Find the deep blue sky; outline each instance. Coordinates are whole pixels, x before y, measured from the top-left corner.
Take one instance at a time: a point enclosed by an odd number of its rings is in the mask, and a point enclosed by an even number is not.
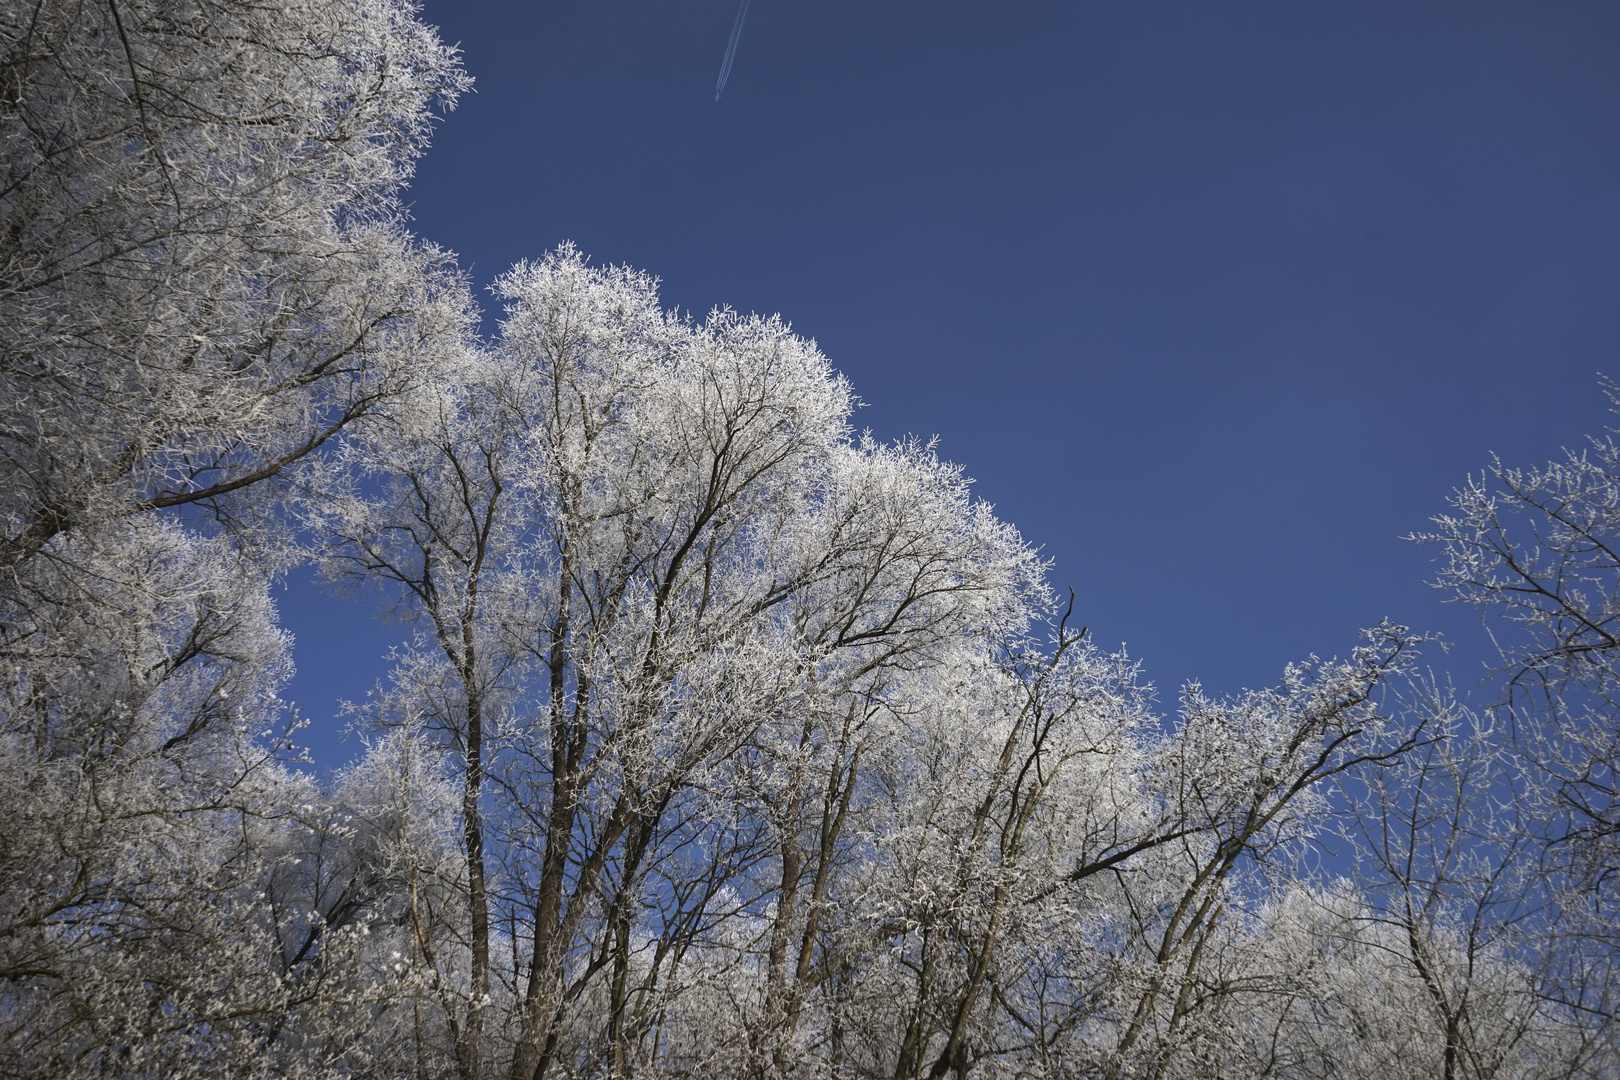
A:
[[[1494,450],[1509,462],[1542,462],[1610,421],[1595,374],[1620,372],[1620,5],[1605,3],[1046,2],[1042,0],[754,0],[724,98],[712,93],[736,7],[734,0],[584,0],[571,4],[428,0],[424,17],[461,45],[478,90],[444,121],[410,194],[419,233],[457,251],[481,287],[510,264],[571,238],[598,261],[625,262],[661,276],[669,305],[780,312],[820,345],[868,404],[857,419],[879,436],[936,435],[989,501],[1053,559],[1052,581],[1078,590],[1078,615],[1102,644],[1125,642],[1167,699],[1189,677],[1221,691],[1273,682],[1288,659],[1352,648],[1357,628],[1386,617],[1448,634],[1459,646],[1436,664],[1472,686],[1487,651],[1476,620],[1426,587],[1432,552],[1404,542]],[[350,756],[330,715],[387,670],[376,656],[400,630],[370,620],[371,607],[323,597],[297,576],[281,600],[300,671],[289,692],[314,720],[306,736],[323,764]]]

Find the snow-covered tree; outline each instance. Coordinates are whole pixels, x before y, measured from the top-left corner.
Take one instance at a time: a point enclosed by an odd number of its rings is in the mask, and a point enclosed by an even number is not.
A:
[[[395,422],[349,442],[351,488],[312,496],[310,513],[334,538],[332,571],[389,581],[427,626],[437,659],[419,653],[400,671],[466,762],[463,826],[470,859],[474,963],[467,1038],[476,1040],[491,973],[488,944],[492,919],[507,922],[527,955],[503,975],[518,1014],[505,1022],[515,1071],[529,1076],[553,1055],[587,982],[602,970],[629,977],[627,911],[643,906],[642,881],[667,858],[662,844],[691,845],[691,829],[671,825],[701,811],[693,802],[777,719],[804,751],[823,736],[823,712],[883,692],[890,669],[926,659],[972,629],[1020,618],[1027,595],[1039,590],[1038,562],[1011,530],[969,499],[960,473],[917,444],[883,448],[849,434],[850,391],[819,353],[779,321],[719,311],[697,326],[659,309],[653,281],[625,268],[593,268],[570,247],[505,275],[495,288],[509,303],[498,346]],[[485,777],[495,780],[505,897],[495,901],[485,883]],[[793,921],[798,827],[780,834],[790,885],[779,924]],[[463,1054],[468,1075],[491,1050],[474,1045]],[[628,1039],[623,1016],[609,1026]],[[780,803],[799,809],[797,789]]]
[[[8,1],[0,7],[0,471],[0,565],[13,572],[61,533],[151,509],[201,504],[221,516],[243,513],[242,490],[278,475],[387,400],[421,381],[458,342],[470,307],[459,277],[442,252],[415,241],[403,227],[398,195],[429,135],[433,101],[451,102],[468,84],[451,51],[398,0],[187,0]]]
[[[1549,967],[1543,992],[1617,1038],[1614,1021],[1620,1008],[1620,971],[1614,963],[1620,944],[1620,778],[1620,542],[1620,445],[1611,433],[1540,468],[1513,468],[1500,463],[1453,494],[1451,512],[1435,518],[1436,530],[1414,538],[1441,546],[1441,572],[1436,584],[1478,608],[1500,651],[1498,714],[1525,775],[1518,795],[1524,820],[1532,824],[1539,842],[1541,880],[1551,883],[1562,922],[1551,940],[1559,943],[1560,962]],[[1620,387],[1604,382],[1610,401],[1620,406]]]
[[[384,882],[349,841],[346,815],[308,777],[288,767],[279,689],[289,672],[286,636],[276,629],[262,574],[222,539],[197,537],[176,523],[151,517],[88,535],[72,533],[52,539],[64,558],[39,561],[27,571],[37,599],[27,629],[7,643],[0,749],[0,899],[6,913],[0,936],[0,1064],[11,1075],[272,1075],[295,1065],[314,1075],[340,1057],[341,1042],[309,1042],[310,1035],[337,1027],[359,1030],[352,1017],[367,1010],[373,982],[348,960],[385,896]],[[59,572],[68,563],[95,568],[88,578]]]
[[[1126,655],[1099,649],[1049,591],[1041,559],[925,441],[880,444],[850,427],[856,398],[819,349],[779,319],[717,309],[700,321],[662,307],[654,278],[561,248],[498,278],[499,333],[479,341],[470,296],[450,257],[409,234],[399,198],[433,121],[468,85],[455,56],[402,0],[0,0],[0,893],[0,1074],[23,1076],[850,1078],[1539,1077],[1612,1075],[1615,1047],[1615,658],[1620,655],[1620,447],[1608,439],[1543,470],[1495,469],[1439,520],[1445,585],[1505,623],[1503,700],[1478,716],[1412,676],[1419,636],[1385,623],[1344,660],[1290,664],[1278,686],[1218,699],[1191,684],[1166,716]],[[338,583],[382,592],[409,629],[388,683],[350,711],[370,741],[361,761],[321,781],[300,770],[281,691],[292,668],[269,589],[277,572],[309,557]]]
[[[0,560],[0,1071],[13,1075],[313,1075],[340,1065],[385,985],[357,958],[392,885],[357,849],[347,810],[288,764],[287,719],[277,696],[291,669],[267,586],[290,556],[272,488],[331,439],[459,356],[471,305],[451,262],[407,234],[396,198],[431,127],[431,105],[466,88],[455,57],[404,3],[19,2],[0,3]]]

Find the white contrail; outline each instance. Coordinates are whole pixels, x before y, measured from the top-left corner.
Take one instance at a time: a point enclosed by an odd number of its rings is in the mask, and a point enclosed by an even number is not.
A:
[[[718,101],[726,85],[734,59],[750,0],[742,0],[734,24],[723,60],[716,85],[715,100]]]

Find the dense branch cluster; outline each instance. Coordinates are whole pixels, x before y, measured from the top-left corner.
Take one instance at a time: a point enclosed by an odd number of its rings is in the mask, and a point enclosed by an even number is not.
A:
[[[504,318],[488,340],[453,260],[409,235],[398,200],[433,118],[469,85],[456,59],[400,0],[0,0],[0,1075],[24,1077],[894,1077],[1595,1077],[1615,1075],[1615,737],[1620,452],[1608,441],[1545,471],[1496,470],[1438,519],[1445,585],[1502,627],[1504,697],[1479,713],[1417,675],[1420,636],[1386,623],[1343,659],[1291,664],[1276,687],[1218,699],[1191,685],[1167,715],[1126,656],[1096,648],[1030,548],[926,442],[878,443],[852,429],[853,392],[816,347],[779,320],[719,309],[700,321],[662,307],[653,278],[561,248],[496,280]],[[325,781],[299,768],[280,692],[292,669],[269,586],[296,562],[315,562],[332,584],[381,595],[408,627],[388,683],[351,710],[367,752]]]

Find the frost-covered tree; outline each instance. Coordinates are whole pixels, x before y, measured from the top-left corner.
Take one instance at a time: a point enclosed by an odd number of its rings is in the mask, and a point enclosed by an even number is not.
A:
[[[407,234],[396,198],[431,127],[430,106],[466,87],[455,58],[403,3],[15,2],[0,4],[0,600],[0,1070],[10,1075],[313,1075],[343,1065],[387,981],[361,958],[391,888],[328,793],[290,767],[279,691],[291,669],[267,586],[289,556],[272,486],[326,443],[458,356],[470,305],[448,259]]]
[[[455,344],[468,318],[465,290],[444,254],[409,237],[397,199],[429,134],[433,101],[451,103],[467,83],[450,51],[397,0],[193,0],[175,3],[155,0],[9,0],[0,7],[0,429],[0,565],[12,572],[63,532],[151,509],[201,504],[221,515],[242,513],[242,490],[284,472],[342,429],[422,379]]]
[[[0,1074],[22,1076],[849,1078],[1542,1077],[1614,1073],[1615,641],[1620,450],[1609,439],[1540,472],[1499,468],[1439,520],[1447,586],[1506,621],[1504,702],[1481,718],[1410,678],[1419,636],[1385,623],[1345,660],[1291,664],[1277,687],[1217,699],[1190,685],[1167,716],[1129,658],[1097,648],[1051,595],[1039,557],[925,441],[880,444],[852,430],[853,389],[783,320],[718,309],[700,321],[662,308],[654,278],[561,248],[498,278],[499,333],[477,340],[469,293],[449,257],[409,235],[398,199],[440,105],[468,86],[455,58],[400,0],[0,0],[0,884]],[[268,586],[298,558],[317,558],[332,581],[382,592],[409,630],[388,684],[350,710],[371,742],[361,761],[321,781],[298,769],[281,690],[292,668]],[[1335,877],[1313,855],[1340,844]]]
[[[648,903],[643,882],[694,841],[695,822],[737,800],[716,788],[741,752],[780,720],[802,754],[824,737],[823,713],[883,692],[891,668],[920,663],[972,629],[1020,618],[1026,594],[1038,589],[1038,562],[1013,531],[968,499],[960,473],[917,444],[883,448],[849,434],[850,391],[819,353],[780,322],[721,311],[696,326],[660,309],[652,280],[622,268],[592,268],[572,248],[507,274],[495,287],[509,304],[499,343],[473,367],[385,427],[349,441],[352,487],[313,496],[310,513],[335,539],[331,568],[392,583],[430,631],[399,677],[466,762],[462,824],[470,858],[473,967],[462,1071],[470,1076],[495,1049],[475,1045],[491,990],[490,927],[502,921],[523,955],[502,974],[511,1011],[502,1024],[514,1075],[532,1075],[560,1053],[597,1054],[589,1041],[568,1052],[575,1012],[593,978],[617,983],[605,1055],[622,1060],[639,1020],[625,1016],[633,931],[625,920]],[[777,833],[790,885],[777,922],[791,923],[802,835],[797,821]],[[489,828],[498,829],[503,897],[491,896],[482,862]],[[683,926],[703,916],[679,905],[663,914]],[[499,788],[493,811],[481,804],[486,781]],[[777,803],[798,812],[799,788]],[[633,935],[670,929],[637,925]]]
[[[850,392],[818,353],[779,322],[720,311],[699,324],[660,309],[654,281],[628,268],[595,267],[567,246],[496,283],[508,306],[499,338],[444,381],[396,401],[377,425],[353,432],[305,493],[306,520],[327,537],[331,575],[385,588],[420,631],[369,714],[459,762],[459,834],[466,870],[440,914],[457,947],[413,952],[414,979],[437,988],[429,1036],[463,1076],[1050,1076],[1347,1075],[1333,1060],[1423,1062],[1454,1075],[1531,1076],[1606,1060],[1568,1010],[1555,1016],[1531,992],[1547,970],[1527,927],[1521,832],[1467,770],[1466,742],[1444,708],[1400,709],[1389,688],[1407,677],[1419,638],[1385,625],[1347,660],[1291,665],[1279,687],[1219,700],[1188,687],[1178,719],[1158,716],[1125,657],[1098,651],[1057,618],[1035,557],[924,444],[878,445],[847,430]],[[1358,882],[1324,882],[1303,856],[1347,819],[1369,872]],[[1372,1016],[1363,992],[1403,1003]],[[1389,845],[1392,822],[1407,824],[1406,848]]]
[[[974,692],[916,732],[926,740],[892,757],[889,804],[901,818],[882,822],[871,887],[879,889],[870,953],[857,964],[852,990],[864,1041],[864,1072],[902,1077],[988,1075],[1176,1076],[1219,1057],[1236,994],[1222,989],[1220,945],[1247,916],[1251,878],[1289,868],[1285,854],[1325,816],[1321,781],[1357,765],[1397,759],[1412,746],[1412,733],[1377,708],[1377,689],[1409,663],[1412,641],[1397,628],[1386,628],[1348,662],[1293,666],[1282,687],[1223,702],[1189,690],[1179,724],[1162,727],[1124,661],[1058,640],[1054,659],[1020,655],[985,698]]]
[[[1566,883],[1539,863],[1533,803],[1523,800],[1523,758],[1503,732],[1435,687],[1418,684],[1414,707],[1427,717],[1424,745],[1391,766],[1347,777],[1343,792],[1354,812],[1345,816],[1358,866],[1359,903],[1344,936],[1351,941],[1383,942],[1383,979],[1408,986],[1399,996],[1409,1001],[1403,1068],[1424,1075],[1447,1077],[1603,1076],[1617,1066],[1601,1024],[1543,993],[1558,980],[1564,924],[1559,904]],[[1383,1052],[1366,1044],[1357,1056]]]
[[[24,632],[7,643],[0,751],[0,978],[0,1066],[9,1076],[317,1075],[341,1063],[367,1031],[366,1016],[392,993],[393,978],[364,957],[372,926],[399,891],[394,871],[354,822],[359,800],[340,801],[288,765],[279,690],[289,671],[286,646],[257,568],[222,539],[199,537],[176,523],[151,518],[88,536],[72,533],[52,540],[72,561],[97,568],[93,578],[51,573],[63,560],[42,560],[28,569],[31,584],[52,586]]]
[[[1553,884],[1562,921],[1556,932],[1560,962],[1550,967],[1543,991],[1614,1035],[1620,1003],[1620,971],[1615,964],[1620,934],[1615,912],[1620,900],[1620,686],[1620,449],[1612,433],[1539,468],[1513,468],[1500,463],[1453,494],[1451,511],[1436,518],[1436,530],[1414,538],[1441,546],[1441,572],[1436,584],[1478,608],[1500,651],[1498,710],[1526,776],[1519,802],[1539,841],[1543,879]],[[1604,382],[1610,400],[1620,406],[1620,387]]]

